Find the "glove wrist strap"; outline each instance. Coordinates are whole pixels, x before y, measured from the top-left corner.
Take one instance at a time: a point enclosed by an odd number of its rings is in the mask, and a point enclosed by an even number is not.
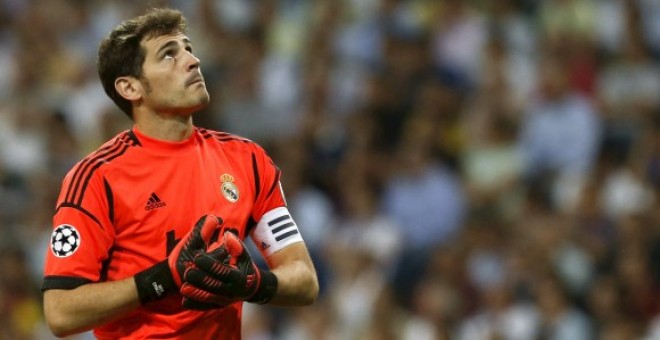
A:
[[[277,290],[278,280],[276,275],[269,271],[259,270],[261,277],[261,283],[254,294],[248,299],[246,301],[259,304],[266,304],[274,297]]]
[[[136,274],[134,277],[140,302],[143,304],[163,298],[169,294],[178,290],[173,277],[169,266],[167,260],[161,262]]]

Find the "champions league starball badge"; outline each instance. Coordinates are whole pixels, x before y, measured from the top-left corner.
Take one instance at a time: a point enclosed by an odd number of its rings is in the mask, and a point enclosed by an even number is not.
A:
[[[228,174],[224,174],[220,177],[221,183],[222,181],[221,188],[221,192],[223,195],[229,202],[234,203],[238,201],[239,197],[239,191],[237,187],[234,183],[234,177]]]
[[[56,227],[53,232],[51,238],[51,249],[54,255],[58,257],[66,257],[70,256],[79,248],[81,241],[80,235],[76,228],[71,225],[63,224]]]

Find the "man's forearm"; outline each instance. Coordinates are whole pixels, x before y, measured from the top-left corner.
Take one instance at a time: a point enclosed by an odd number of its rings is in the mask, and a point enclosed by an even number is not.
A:
[[[300,306],[312,304],[316,299],[319,288],[315,272],[311,266],[302,261],[296,261],[280,267],[273,270],[273,272],[278,278],[278,288],[276,294],[268,304],[284,306]]]
[[[267,260],[272,271],[278,277],[278,284],[276,294],[268,304],[286,306],[297,306],[310,305],[316,300],[319,290],[319,286],[316,272],[312,261],[308,254],[305,245],[301,242],[290,246],[272,255]]]
[[[107,322],[127,312],[137,308],[140,304],[133,277],[118,281],[86,284],[71,290],[48,290],[44,292],[44,310],[47,323],[53,333],[59,337],[85,331]]]

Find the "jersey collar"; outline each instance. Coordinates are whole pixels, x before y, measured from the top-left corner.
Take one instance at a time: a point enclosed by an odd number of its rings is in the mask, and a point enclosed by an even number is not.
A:
[[[149,136],[141,132],[138,128],[134,126],[131,130],[144,148],[158,151],[174,152],[185,151],[190,149],[197,145],[197,138],[198,133],[197,129],[193,129],[193,131],[189,137],[185,140],[178,142],[174,142],[157,139]]]

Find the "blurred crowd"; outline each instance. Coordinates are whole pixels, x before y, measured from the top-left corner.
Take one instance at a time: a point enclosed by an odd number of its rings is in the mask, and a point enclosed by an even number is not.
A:
[[[43,260],[52,228],[51,220],[62,177],[77,160],[132,124],[104,94],[94,66],[99,41],[119,22],[153,6],[166,5],[181,9],[188,19],[190,35],[212,98],[210,106],[194,116],[197,125],[239,134],[263,145],[283,172],[282,180],[289,206],[314,257],[321,283],[321,296],[314,306],[298,309],[245,305],[244,334],[245,339],[562,339],[660,339],[660,9],[659,0],[178,0],[169,1],[0,0],[0,335],[0,339],[51,339],[41,317],[41,285]],[[71,338],[92,338],[89,333]]]

